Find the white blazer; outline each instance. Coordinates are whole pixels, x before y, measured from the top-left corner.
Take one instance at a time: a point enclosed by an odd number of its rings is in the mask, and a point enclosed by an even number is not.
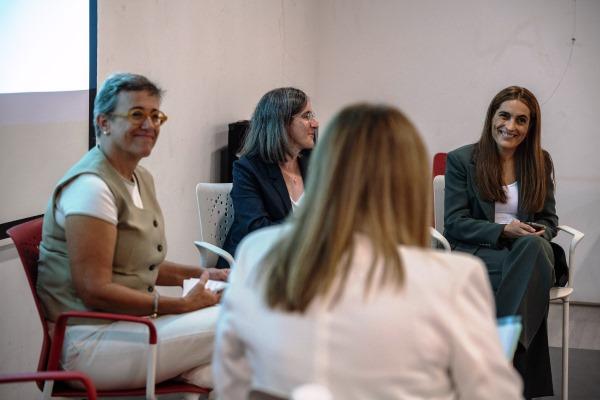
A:
[[[289,397],[293,389],[305,383],[316,383],[328,387],[335,399],[521,399],[522,382],[502,351],[496,328],[492,293],[483,264],[471,255],[449,254],[431,250],[399,246],[405,272],[405,283],[401,289],[392,286],[376,287],[366,297],[364,289],[366,277],[372,258],[370,242],[366,236],[356,235],[354,257],[343,297],[330,309],[328,299],[316,298],[304,314],[284,312],[268,308],[264,301],[264,281],[257,272],[267,269],[264,258],[272,246],[288,230],[287,226],[275,226],[258,231],[248,236],[240,246],[224,297],[217,329],[213,366],[215,388],[219,399],[245,399],[252,388],[278,396]]]

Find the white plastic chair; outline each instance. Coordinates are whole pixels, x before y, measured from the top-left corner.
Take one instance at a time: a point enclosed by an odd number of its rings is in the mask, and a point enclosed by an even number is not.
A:
[[[202,266],[207,267],[214,267],[219,256],[226,260],[231,268],[234,262],[233,256],[229,253],[221,248],[224,242],[228,232],[233,222],[234,212],[233,205],[230,194],[232,187],[232,183],[198,183],[196,187],[196,193],[200,225],[200,240],[194,242],[200,253],[200,261]]]
[[[566,287],[554,287],[550,289],[549,297],[550,301],[562,304],[563,308],[562,333],[562,390],[561,399],[568,400],[568,377],[569,333],[569,299],[574,290],[573,286],[575,270],[576,266],[575,261],[575,250],[579,243],[584,237],[583,233],[571,227],[564,225],[559,225],[557,229],[571,236],[571,240],[568,253],[568,282]],[[438,232],[443,233],[444,229],[444,205],[445,175],[436,175],[433,181],[434,203],[434,213],[435,227]]]
[[[432,239],[432,247],[435,247],[435,242],[439,243],[442,247],[444,251],[449,252],[451,251],[451,247],[449,243],[445,237],[433,227],[430,228],[430,232]]]

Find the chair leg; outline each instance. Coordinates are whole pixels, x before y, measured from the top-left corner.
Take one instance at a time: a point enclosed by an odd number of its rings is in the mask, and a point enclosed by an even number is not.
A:
[[[563,302],[563,324],[562,331],[563,329],[562,342],[562,394],[561,398],[564,400],[568,400],[568,393],[569,353],[569,301],[568,299]]]
[[[52,395],[53,388],[54,384],[54,381],[50,380],[51,381],[45,381],[44,384],[42,394],[42,399],[45,400],[51,399]]]

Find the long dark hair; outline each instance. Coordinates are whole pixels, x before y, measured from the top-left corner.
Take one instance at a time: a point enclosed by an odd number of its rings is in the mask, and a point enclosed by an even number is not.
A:
[[[515,165],[517,177],[519,184],[519,206],[522,210],[533,213],[540,211],[543,207],[548,188],[548,173],[554,180],[554,173],[552,161],[549,154],[541,148],[541,113],[539,104],[535,96],[528,89],[517,86],[511,86],[499,92],[492,100],[488,108],[483,130],[479,142],[475,145],[474,157],[476,172],[476,181],[481,197],[488,201],[507,202],[506,195],[503,189],[502,168],[499,151],[492,132],[492,121],[496,112],[504,101],[517,100],[528,106],[530,113],[530,121],[528,133],[523,141],[515,151]]]

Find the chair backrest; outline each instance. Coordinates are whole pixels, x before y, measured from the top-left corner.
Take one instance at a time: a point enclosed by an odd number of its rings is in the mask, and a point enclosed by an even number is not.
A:
[[[234,214],[233,203],[230,194],[232,187],[232,183],[198,183],[196,187],[196,193],[200,225],[201,240],[212,244],[221,248],[233,222]],[[207,254],[208,259],[202,265],[214,266],[218,257],[214,254]]]
[[[42,347],[38,364],[38,371],[45,371],[49,352],[50,342],[49,331],[47,322],[44,316],[40,301],[37,295],[36,287],[38,271],[39,246],[42,236],[42,228],[43,218],[38,218],[13,227],[7,230],[8,234],[14,242],[27,278],[43,329],[43,338]],[[38,380],[38,386],[42,387],[42,382]]]
[[[446,166],[447,153],[441,152],[434,154],[432,171],[433,179],[434,212],[434,225],[436,230],[442,234],[444,231],[444,196],[445,182],[444,178]]]
[[[436,175],[433,180],[433,187],[434,209],[434,220],[435,228],[439,233],[443,234],[444,230],[444,214],[445,180],[445,175]]]
[[[436,153],[434,156],[433,162],[433,166],[432,171],[433,177],[440,175],[445,175],[446,161],[447,157],[447,153]]]

